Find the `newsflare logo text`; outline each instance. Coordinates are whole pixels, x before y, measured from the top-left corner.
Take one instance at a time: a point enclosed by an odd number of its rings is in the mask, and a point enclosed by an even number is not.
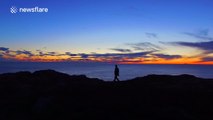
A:
[[[28,8],[20,8],[22,7],[19,8],[15,6],[12,6],[10,9],[10,11],[12,14],[19,13],[17,12],[22,13],[47,13],[48,12],[48,8],[41,8],[37,6],[36,7]]]

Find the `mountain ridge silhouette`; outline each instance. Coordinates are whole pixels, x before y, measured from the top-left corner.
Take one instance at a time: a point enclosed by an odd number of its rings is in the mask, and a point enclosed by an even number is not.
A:
[[[0,97],[1,95],[0,104],[0,119],[8,120],[13,119],[31,120],[54,119],[69,120],[67,119],[77,120],[81,119],[106,120],[117,120],[119,119],[128,120],[132,119],[137,120],[141,119],[146,120],[155,119],[174,120],[185,119],[189,120],[212,119],[213,117],[212,113],[213,109],[213,79],[206,79],[200,78],[190,75],[178,75],[174,76],[170,75],[149,75],[142,77],[138,77],[130,80],[115,82],[110,82],[95,78],[89,78],[84,75],[70,75],[52,70],[42,70],[31,73],[32,72],[24,71],[21,72],[0,74]]]

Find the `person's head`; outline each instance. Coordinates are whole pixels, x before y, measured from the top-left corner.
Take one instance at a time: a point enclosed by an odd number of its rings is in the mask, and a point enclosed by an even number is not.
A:
[[[116,68],[119,66],[115,65]]]

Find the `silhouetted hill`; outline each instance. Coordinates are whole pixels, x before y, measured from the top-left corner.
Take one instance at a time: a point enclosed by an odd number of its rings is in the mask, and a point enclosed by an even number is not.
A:
[[[213,79],[203,79],[188,75],[171,76],[169,75],[149,75],[144,77],[140,77],[130,80],[118,82],[108,82],[98,79],[92,79],[82,75],[76,75],[72,76],[67,74],[61,73],[51,70],[44,70],[40,71],[37,71],[33,73],[27,72],[22,72],[2,74],[0,76],[0,120],[44,120],[48,119],[69,120],[152,120],[156,119],[171,120],[213,120]]]

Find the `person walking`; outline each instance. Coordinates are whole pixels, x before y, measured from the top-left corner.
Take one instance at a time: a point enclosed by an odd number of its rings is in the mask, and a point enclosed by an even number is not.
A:
[[[115,65],[114,74],[114,80],[113,81],[115,82],[120,80],[118,78],[119,74],[119,70],[118,65]]]

